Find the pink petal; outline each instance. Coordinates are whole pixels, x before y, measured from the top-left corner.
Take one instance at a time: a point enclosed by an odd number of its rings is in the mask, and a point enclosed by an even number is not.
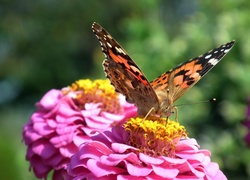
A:
[[[42,137],[39,133],[38,135],[37,132],[32,129],[28,130],[28,128],[26,128],[26,131],[23,131],[24,141],[26,145],[29,145],[33,142],[41,138]]]
[[[42,136],[45,136],[54,132],[54,129],[50,128],[47,123],[43,122],[36,122],[38,123],[34,123],[33,127],[34,131],[35,131]]]
[[[124,114],[113,114],[105,112],[102,112],[102,115],[107,119],[109,119],[115,121],[119,121],[124,118]]]
[[[45,165],[46,164],[39,163],[43,160],[38,156],[35,156],[30,159],[31,163],[31,164],[35,164],[38,165],[34,167],[34,172],[36,176],[36,177],[41,178],[47,177],[46,176],[49,171],[50,171],[50,167]]]
[[[125,160],[130,162],[133,163],[137,164],[141,163],[137,160],[139,160],[137,156],[133,153],[128,153],[130,154],[111,154],[108,156],[101,156],[100,158],[100,162],[107,165],[111,166],[115,166],[119,164],[121,162]]]
[[[217,170],[217,174],[213,177],[210,179],[215,180],[227,180],[226,176],[219,170],[218,172]]]
[[[59,149],[60,153],[61,154],[65,157],[66,157],[70,158],[76,151],[77,153],[78,148],[79,147],[75,145],[71,143],[72,144],[67,144],[66,146],[62,147]]]
[[[45,159],[47,159],[51,158],[52,155],[55,154],[55,153],[57,150],[53,145],[47,142],[45,142],[41,140],[38,141],[37,140],[34,144],[33,142],[32,149],[37,155],[39,155]]]
[[[146,178],[142,177],[138,177],[130,175],[121,175],[123,174],[117,176],[117,180],[143,180]]]
[[[163,159],[151,157],[143,153],[139,153],[139,157],[142,162],[145,162],[145,164],[154,164],[159,165],[157,164],[161,164],[165,161]],[[171,159],[172,161],[172,158]]]
[[[125,144],[116,143],[112,143],[111,148],[115,151],[113,152],[119,153],[123,153],[129,149],[132,150],[138,151],[138,149]]]
[[[179,171],[178,169],[167,167],[166,166],[152,165],[153,169],[153,170],[157,175],[162,177],[165,178],[173,179],[174,178],[178,175]]]
[[[53,89],[51,90],[44,95],[44,96],[38,104],[40,106],[41,106],[46,109],[50,109],[54,107],[56,104],[58,100],[62,95],[62,92],[59,90]]]
[[[152,168],[148,167],[141,166],[130,164],[132,163],[125,162],[126,164],[127,170],[130,175],[135,176],[145,176],[149,175],[152,171]]]
[[[112,174],[118,174],[126,172],[124,170],[124,169],[116,167],[108,166],[101,163],[93,159],[89,159],[87,163],[87,167],[96,177],[100,177],[105,176]]]
[[[217,163],[214,163],[212,162],[208,164],[210,165],[207,166],[207,171],[208,175],[211,175],[211,177],[217,176],[216,175],[219,170],[219,167]]]

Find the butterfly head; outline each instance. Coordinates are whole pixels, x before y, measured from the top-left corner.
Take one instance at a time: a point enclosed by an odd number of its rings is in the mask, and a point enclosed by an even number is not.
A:
[[[154,108],[155,110],[153,114],[163,117],[167,117],[167,118],[171,116],[174,112],[174,108],[173,103],[174,105],[173,97],[172,99],[170,92],[169,94],[169,89],[164,90],[166,91],[155,91],[158,101],[158,106],[155,106]]]

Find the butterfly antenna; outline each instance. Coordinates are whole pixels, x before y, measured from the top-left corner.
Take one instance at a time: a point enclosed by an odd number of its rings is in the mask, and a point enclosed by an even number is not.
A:
[[[212,99],[201,101],[192,103],[180,104],[174,106],[176,107],[188,105],[201,104],[202,103],[215,102],[216,100],[216,98],[212,98]]]

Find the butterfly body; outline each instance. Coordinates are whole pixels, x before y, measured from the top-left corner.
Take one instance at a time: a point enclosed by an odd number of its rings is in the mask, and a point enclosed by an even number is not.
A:
[[[202,55],[180,64],[176,67],[164,73],[152,81],[148,81],[143,73],[128,54],[104,28],[97,23],[93,23],[92,28],[93,31],[96,35],[101,45],[105,58],[103,65],[106,76],[111,82],[117,92],[123,94],[128,102],[133,103],[138,107],[138,116],[144,116],[151,112],[157,115],[169,117],[174,112],[174,102],[184,94],[192,87],[210,70],[227,54],[234,45],[234,41],[229,42],[218,47]]]

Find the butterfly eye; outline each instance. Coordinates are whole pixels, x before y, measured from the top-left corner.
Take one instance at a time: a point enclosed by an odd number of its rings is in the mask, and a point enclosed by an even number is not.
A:
[[[172,115],[176,112],[176,116],[175,119],[177,120],[178,113],[177,112],[177,108],[175,107],[168,106],[166,109],[165,107],[164,114],[166,117],[170,117]]]

